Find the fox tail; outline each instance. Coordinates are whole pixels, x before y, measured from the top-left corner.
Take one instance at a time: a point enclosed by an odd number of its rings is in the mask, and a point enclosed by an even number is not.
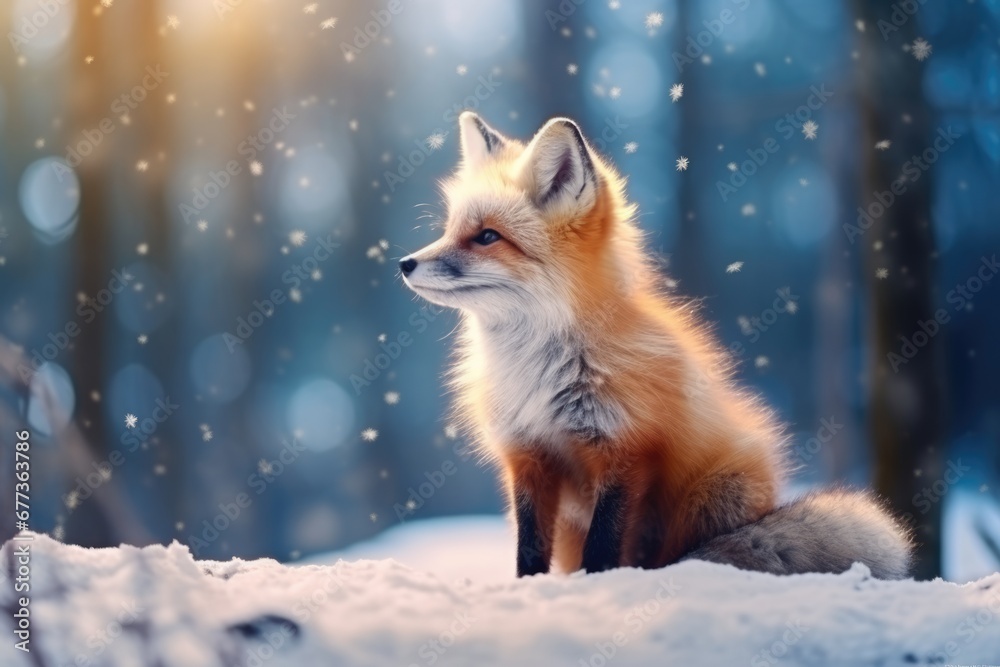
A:
[[[837,490],[811,494],[776,509],[755,522],[714,538],[688,554],[685,558],[729,564],[742,569],[781,574],[791,574],[811,572],[838,573],[849,569],[854,562],[863,562],[877,579],[900,579],[907,578],[912,558],[912,545],[909,531],[891,516],[871,494]]]

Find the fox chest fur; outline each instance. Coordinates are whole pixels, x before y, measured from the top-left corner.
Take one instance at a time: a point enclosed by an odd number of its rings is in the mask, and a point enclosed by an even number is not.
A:
[[[609,393],[610,374],[587,348],[579,335],[565,331],[543,332],[522,328],[514,331],[493,331],[488,334],[481,349],[476,351],[482,361],[479,372],[486,400],[485,426],[491,442],[499,447],[542,447],[559,451],[572,443],[600,443],[614,438],[627,422],[624,410]]]

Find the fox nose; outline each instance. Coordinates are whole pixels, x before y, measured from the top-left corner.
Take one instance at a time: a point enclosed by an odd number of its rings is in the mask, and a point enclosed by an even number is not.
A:
[[[401,259],[399,266],[401,270],[404,275],[409,275],[417,266],[417,260],[410,257]]]

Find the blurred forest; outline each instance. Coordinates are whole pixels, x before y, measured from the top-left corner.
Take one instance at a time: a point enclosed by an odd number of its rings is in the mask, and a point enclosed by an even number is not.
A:
[[[624,174],[668,289],[701,299],[704,316],[740,362],[742,380],[763,394],[789,424],[793,491],[831,482],[874,486],[913,527],[919,545],[918,576],[970,579],[1000,567],[1000,411],[997,398],[1000,214],[1000,2],[817,0],[325,0],[290,3],[273,0],[12,0],[0,12],[9,45],[0,57],[0,465],[4,490],[13,478],[13,433],[28,428],[32,437],[32,526],[69,542],[96,546],[181,540],[203,558],[271,556],[285,561],[351,544],[403,522],[450,514],[502,512],[495,476],[469,453],[466,436],[450,424],[442,380],[456,316],[422,303],[399,283],[395,260],[435,239],[442,212],[436,184],[457,162],[457,114],[472,108],[505,134],[527,138],[552,115],[570,115]],[[14,533],[9,493],[0,498],[0,539]]]

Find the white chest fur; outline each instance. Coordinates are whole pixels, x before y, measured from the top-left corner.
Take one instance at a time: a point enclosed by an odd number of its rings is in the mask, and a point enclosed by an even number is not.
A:
[[[601,368],[578,335],[566,330],[543,330],[520,327],[516,330],[487,330],[479,348],[483,362],[480,369],[486,389],[489,439],[510,446],[563,446],[569,441],[599,442],[612,437],[620,430],[625,420],[623,410],[608,393],[609,371]]]

